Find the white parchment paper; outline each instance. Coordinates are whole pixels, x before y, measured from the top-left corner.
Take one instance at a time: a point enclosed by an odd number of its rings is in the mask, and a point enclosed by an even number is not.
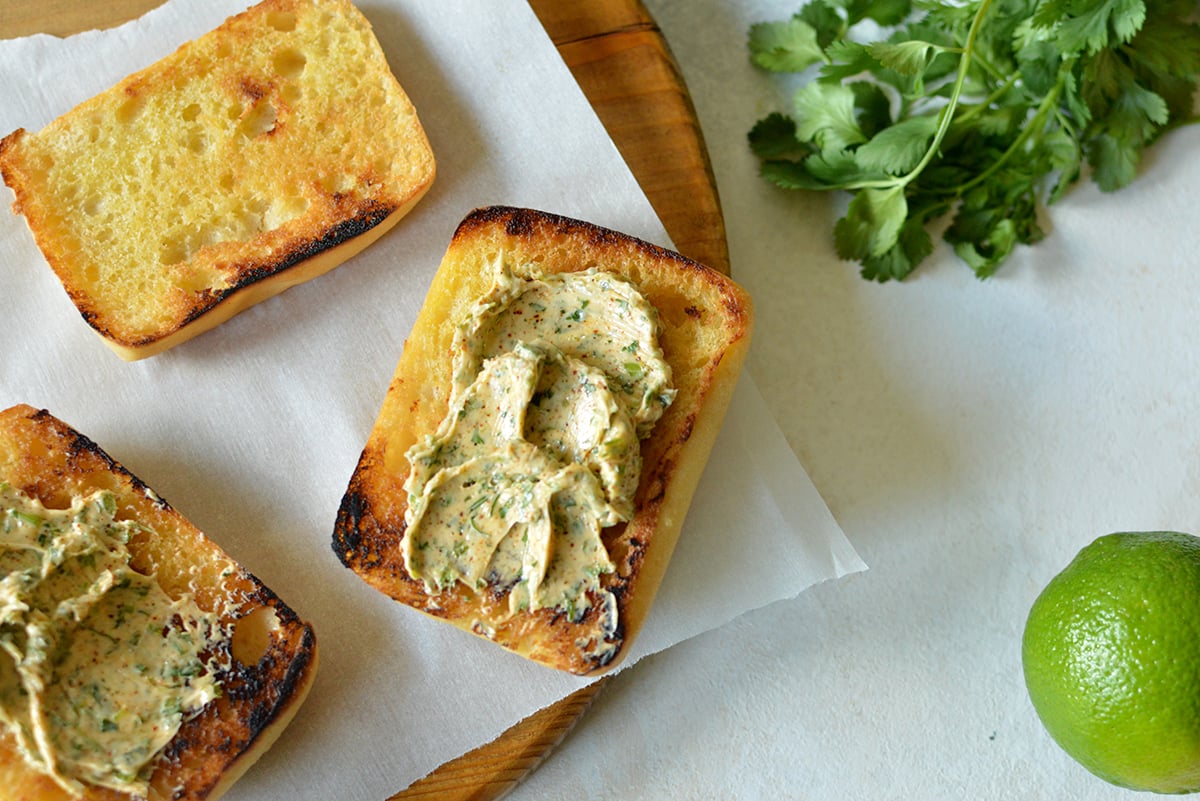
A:
[[[0,212],[0,408],[22,402],[46,408],[95,440],[273,588],[317,628],[321,672],[309,700],[285,736],[227,797],[234,799],[301,798],[384,799],[447,760],[493,738],[512,723],[580,687],[583,681],[532,664],[387,600],[341,566],[329,547],[336,510],[385,392],[404,340],[455,225],[473,207],[499,203],[537,208],[581,218],[669,246],[666,233],[525,1],[365,0],[360,6],[373,25],[394,71],[418,109],[438,158],[438,178],[431,192],[396,228],[364,253],[329,274],[267,301],[189,343],[143,362],[123,363],[84,324],[39,254],[20,217]],[[827,579],[865,568],[772,421],[753,383],[743,378],[651,617],[626,664]],[[245,0],[176,0],[125,27],[60,39],[44,36],[0,42],[0,134],[21,126],[34,131],[69,108],[244,9]]]

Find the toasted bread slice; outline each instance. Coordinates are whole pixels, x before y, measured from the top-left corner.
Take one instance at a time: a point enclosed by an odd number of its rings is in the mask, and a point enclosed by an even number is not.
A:
[[[152,575],[170,598],[190,595],[201,609],[218,613],[231,631],[229,668],[221,678],[222,693],[182,726],[153,763],[149,797],[214,801],[272,744],[293,717],[307,694],[317,670],[317,649],[313,629],[282,601],[151,490],[86,437],[46,412],[20,405],[0,412],[0,481],[41,502],[47,509],[68,507],[73,499],[102,489],[114,493],[117,504],[116,519],[132,520],[147,528],[130,538],[131,565],[140,573]],[[0,726],[0,799],[7,801],[63,801],[74,797],[47,775],[37,771],[23,758],[11,733]],[[88,784],[82,798],[113,801],[130,795]]]
[[[378,590],[421,611],[489,639],[536,662],[577,674],[596,674],[617,665],[642,626],[669,561],[694,492],[719,429],[749,346],[752,323],[751,303],[746,293],[727,277],[675,253],[595,225],[527,209],[493,207],[474,211],[458,226],[404,348],[381,409],[340,506],[332,546],[340,560]],[[604,528],[600,535],[615,569],[600,576],[600,591],[616,605],[616,627],[608,626],[605,604],[597,601],[574,623],[568,609],[545,607],[513,613],[504,588],[469,589],[461,581],[435,592],[409,573],[402,551],[408,503],[409,449],[439,427],[451,404],[452,358],[457,327],[493,284],[495,260],[519,275],[571,273],[596,268],[631,281],[656,311],[660,322],[659,342],[671,373],[676,396],[641,443],[641,471],[631,519]]]
[[[16,195],[14,210],[24,216],[40,250],[86,321],[126,360],[154,355],[213,327],[254,304],[335,267],[381,236],[414,206],[433,182],[436,162],[413,105],[390,70],[368,22],[348,0],[265,0],[61,116],[36,134],[19,129],[0,141],[0,173]]]

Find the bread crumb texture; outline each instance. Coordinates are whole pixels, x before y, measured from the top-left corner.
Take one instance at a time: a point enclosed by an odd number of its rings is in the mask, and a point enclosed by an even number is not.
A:
[[[434,157],[412,104],[392,73],[367,20],[346,0],[266,0],[70,111],[35,134],[19,129],[0,142],[0,172],[17,197],[13,210],[24,215],[40,249],[84,317],[104,338],[135,349],[170,335],[241,290],[272,280],[286,269],[395,219],[412,207],[434,179]],[[293,276],[269,292],[256,286],[254,303],[299,281]]]

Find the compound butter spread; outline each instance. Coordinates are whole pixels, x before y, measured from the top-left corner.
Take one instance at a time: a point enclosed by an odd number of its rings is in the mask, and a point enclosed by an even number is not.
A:
[[[409,496],[403,547],[406,570],[434,593],[460,582],[473,590],[508,591],[510,611],[556,607],[576,622],[598,599],[611,617],[617,605],[600,588],[600,576],[615,569],[600,536],[603,528],[631,518],[641,469],[639,438],[645,438],[674,397],[670,369],[660,349],[658,314],[631,282],[597,269],[520,278],[497,260],[495,284],[458,326],[454,343],[454,381],[447,414],[437,430],[408,451],[411,472],[405,486]]]
[[[216,615],[201,610],[189,596],[172,600],[153,578],[132,569],[127,542],[140,527],[132,521],[117,521],[115,497],[106,490],[75,499],[67,509],[51,509],[0,481],[0,722],[14,739],[25,760],[75,795],[86,783],[144,796],[153,758],[173,738],[183,721],[219,694],[215,663],[223,649],[213,644],[223,641]]]

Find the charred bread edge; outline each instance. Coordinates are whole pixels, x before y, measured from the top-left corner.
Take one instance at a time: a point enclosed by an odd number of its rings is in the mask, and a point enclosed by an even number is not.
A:
[[[310,241],[279,258],[275,263],[257,267],[244,276],[233,286],[213,296],[208,306],[195,310],[183,326],[164,337],[141,342],[119,342],[98,327],[86,312],[81,315],[97,332],[105,343],[124,360],[133,361],[153,356],[216,327],[241,312],[290,288],[306,282],[332,270],[356,255],[376,241],[412,209],[428,190],[431,180],[421,187],[419,193],[390,212],[379,203],[367,208],[358,216],[341,222],[321,237]]]
[[[352,258],[386,233],[424,197],[435,179],[432,169],[427,179],[407,201],[393,208],[374,200],[364,201],[356,215],[328,229],[322,236],[301,242],[289,252],[280,254],[274,262],[263,263],[241,273],[237,283],[218,293],[211,293],[203,306],[194,310],[181,327],[164,336],[130,341],[105,329],[87,309],[87,299],[71,292],[71,299],[83,318],[109,348],[126,361],[135,361],[156,355],[216,327],[241,312],[288,289],[320,276]],[[13,208],[20,213],[25,186],[19,180],[16,185],[9,184],[17,198]],[[25,131],[19,130],[0,140],[0,164],[7,142]],[[61,275],[58,265],[50,262],[56,277]],[[26,223],[36,240],[38,236],[26,217]],[[7,183],[10,175],[0,168]]]
[[[278,740],[284,731],[290,724],[307,698],[315,678],[319,664],[319,653],[311,627],[306,627],[303,636],[303,652],[307,657],[298,657],[288,671],[287,687],[297,686],[300,690],[281,704],[276,705],[273,718],[259,729],[243,750],[222,773],[219,779],[205,797],[205,801],[218,801]]]
[[[318,668],[318,647],[313,629],[259,579],[239,564],[245,580],[252,586],[246,597],[258,608],[270,608],[276,616],[281,637],[273,639],[256,665],[235,664],[231,671],[232,691],[243,686],[267,686],[271,691],[264,700],[259,693],[235,700],[231,691],[210,703],[197,717],[185,721],[164,752],[174,758],[187,751],[194,733],[204,729],[206,717],[231,712],[247,726],[247,735],[233,754],[218,748],[226,760],[218,774],[210,780],[197,776],[191,778],[200,785],[186,785],[186,798],[216,801],[276,742],[307,697]],[[60,451],[67,465],[80,469],[80,474],[110,474],[117,478],[122,503],[131,500],[121,495],[138,496],[191,529],[195,526],[98,445],[45,409],[37,409],[25,404],[18,404],[0,412],[0,425],[7,427],[11,418],[19,419],[15,426],[32,425],[50,452]],[[18,477],[2,477],[19,487],[27,480],[48,483],[60,480],[58,475]],[[281,680],[273,682],[267,673],[281,657],[287,659],[287,669]],[[222,550],[214,541],[207,540],[215,550]],[[216,751],[208,750],[205,759]],[[171,758],[165,765],[175,764]]]
[[[474,209],[457,227],[447,252],[475,229],[502,224],[506,235],[516,238],[531,238],[548,227],[553,234],[581,237],[593,246],[618,245],[632,249],[653,260],[672,262],[677,269],[704,272],[722,285],[721,295],[727,320],[736,325],[737,334],[727,339],[725,349],[700,375],[697,390],[698,411],[686,420],[677,440],[667,451],[657,470],[675,471],[661,491],[640,505],[629,525],[635,524],[647,514],[655,514],[653,548],[636,541],[629,561],[638,562],[634,574],[637,590],[631,594],[628,579],[621,579],[611,589],[621,597],[619,648],[610,660],[600,663],[579,660],[567,670],[580,675],[598,675],[614,668],[623,660],[646,617],[668,565],[692,499],[733,394],[750,342],[753,314],[749,297],[726,276],[668,249],[601,226],[547,212],[502,206]],[[332,546],[340,561],[382,592],[402,602],[394,585],[415,582],[381,553],[380,542],[398,550],[404,524],[397,530],[377,515],[369,488],[363,484],[367,472],[389,470],[375,436],[378,418],[339,508]],[[497,643],[521,655],[540,661],[531,649]],[[440,618],[466,631],[471,631],[468,621]],[[388,507],[404,507],[404,498],[387,499]],[[437,618],[427,610],[415,605],[416,610]],[[657,427],[650,439],[664,435]],[[555,610],[543,610],[537,614],[553,615]]]

